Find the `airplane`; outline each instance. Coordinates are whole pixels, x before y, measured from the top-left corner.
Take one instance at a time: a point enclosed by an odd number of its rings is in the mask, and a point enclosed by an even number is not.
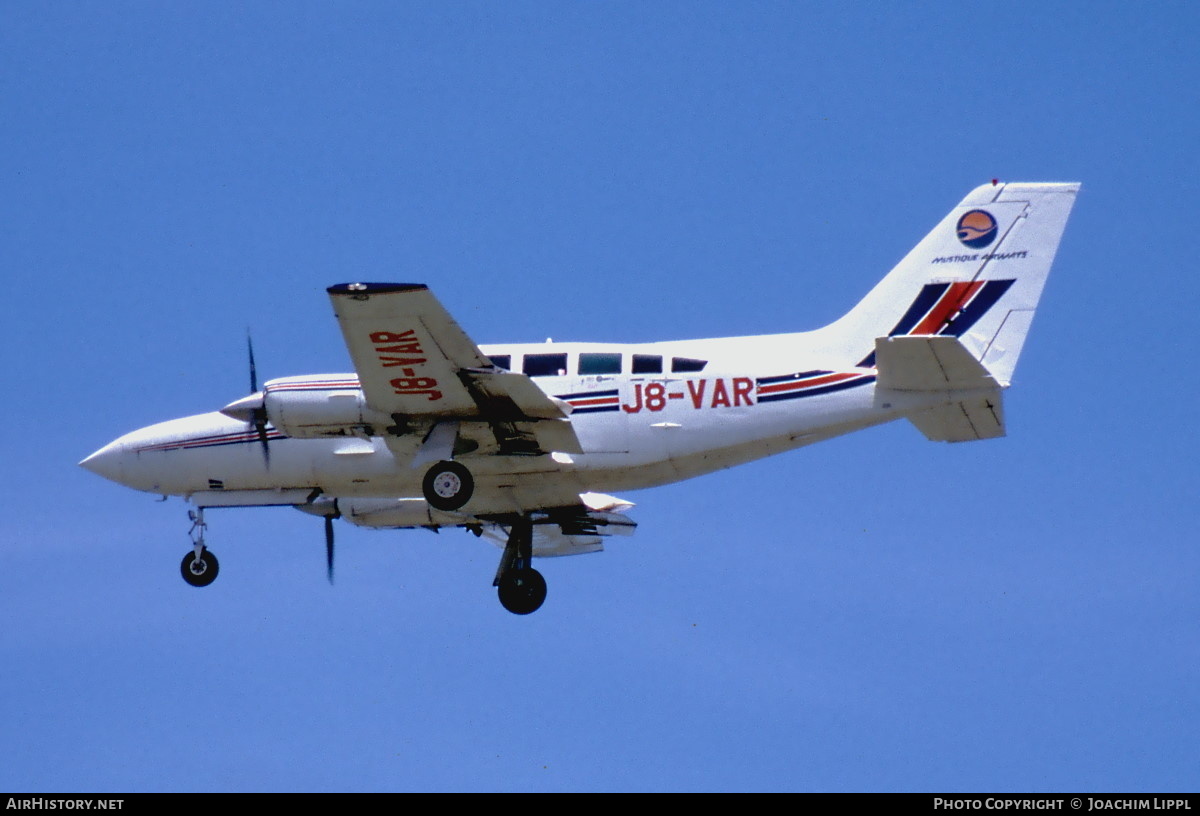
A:
[[[1008,388],[1080,184],[993,182],[974,189],[847,314],[820,329],[797,333],[629,344],[588,342],[476,345],[423,284],[352,282],[327,288],[355,373],[282,377],[258,386],[252,345],[248,345],[251,393],[215,411],[152,425],[120,437],[79,462],[82,467],[130,488],[190,501],[191,545],[180,565],[184,580],[196,587],[212,584],[220,565],[205,541],[205,509],[286,505],[324,519],[328,577],[333,580],[334,519],[372,528],[461,528],[494,540],[503,550],[493,584],[505,609],[523,616],[542,606],[548,590],[531,559],[597,552],[607,536],[632,534],[631,503],[611,495],[683,480],[903,418],[933,441],[960,442],[1005,436],[1003,392]]]

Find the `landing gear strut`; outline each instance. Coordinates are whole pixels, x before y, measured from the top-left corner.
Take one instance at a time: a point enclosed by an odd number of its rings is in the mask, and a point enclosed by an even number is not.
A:
[[[547,593],[546,583],[541,574],[530,566],[532,555],[532,524],[528,516],[522,516],[513,523],[494,583],[498,590],[499,599],[504,608],[515,614],[524,615],[534,612],[543,604]]]
[[[203,508],[188,512],[192,524],[189,535],[193,543],[193,549],[185,555],[181,563],[181,573],[184,580],[192,586],[203,587],[212,583],[217,577],[219,570],[219,563],[214,554],[206,549],[204,541],[204,532],[207,526],[203,517]]]

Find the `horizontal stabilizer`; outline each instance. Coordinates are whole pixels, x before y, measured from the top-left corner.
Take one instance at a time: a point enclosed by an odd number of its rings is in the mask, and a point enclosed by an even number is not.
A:
[[[878,370],[877,387],[901,391],[956,391],[986,389],[996,389],[998,384],[981,363],[975,359],[958,338],[951,336],[898,336],[877,338],[875,342],[876,365]]]
[[[960,442],[1002,437],[1006,435],[1001,392],[996,391],[984,396],[980,396],[958,402],[927,409],[908,415],[910,420],[930,441]]]
[[[943,393],[947,399],[946,404],[917,408],[906,416],[929,440],[954,442],[1003,437],[1005,430],[1000,386],[982,364],[976,360],[958,338],[951,336],[898,336],[877,339],[875,355],[878,371],[877,386],[895,392],[931,395]]]

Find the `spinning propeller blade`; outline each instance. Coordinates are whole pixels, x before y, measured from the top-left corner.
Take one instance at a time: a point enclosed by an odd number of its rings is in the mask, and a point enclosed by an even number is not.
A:
[[[325,524],[325,534],[327,565],[327,579],[332,586],[334,582],[334,532],[333,523],[335,516],[331,515],[324,516]]]
[[[262,404],[253,410],[250,421],[257,433],[266,467],[270,468],[270,451],[267,428],[269,422],[265,406],[265,393]],[[247,329],[247,340],[251,395],[258,393],[256,364],[254,355],[251,335]]]
[[[257,380],[256,367],[252,343],[252,339],[247,329],[247,338],[249,365],[250,381],[250,393],[253,394],[258,391]]]

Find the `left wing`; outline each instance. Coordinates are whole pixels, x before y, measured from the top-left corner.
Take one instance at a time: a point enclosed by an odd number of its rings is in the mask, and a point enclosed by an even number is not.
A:
[[[627,536],[634,534],[637,523],[625,516],[633,503],[608,495],[588,492],[577,495],[578,505],[549,509],[535,516],[532,534],[532,556],[546,557],[584,554],[603,550],[603,538],[616,535]],[[490,524],[482,528],[482,533],[501,547],[506,546],[511,528],[502,524]]]
[[[526,375],[505,371],[495,366],[461,328],[424,284],[353,283],[331,286],[328,291],[369,408],[393,417],[399,434],[414,420],[488,422],[501,454],[582,453],[579,442],[567,418],[569,407],[545,394]]]

